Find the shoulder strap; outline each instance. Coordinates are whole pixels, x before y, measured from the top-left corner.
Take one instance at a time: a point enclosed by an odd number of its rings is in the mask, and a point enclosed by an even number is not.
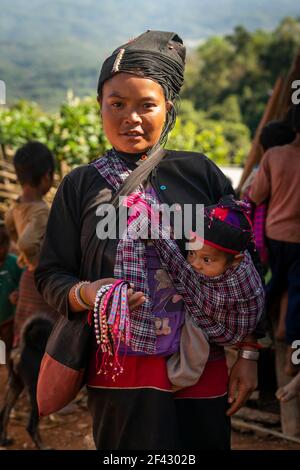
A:
[[[119,198],[122,196],[126,196],[132,193],[140,184],[144,184],[147,180],[152,170],[156,167],[166,154],[166,150],[159,146],[148,159],[134,169],[117,191],[111,201],[115,208],[119,208]]]
[[[124,182],[119,188],[111,200],[111,204],[117,209],[116,214],[116,219],[113,224],[111,219],[108,225],[112,231],[115,228],[119,218],[119,197],[131,194],[139,185],[144,183],[148,178],[151,172],[158,164],[167,153],[162,147],[158,147],[153,153],[134,170],[130,174]],[[88,248],[83,256],[87,259],[92,259],[96,255],[99,261],[99,275],[102,270],[103,256],[107,243],[108,235],[106,239],[100,241],[97,247],[96,254],[92,251],[93,244],[91,243],[92,239],[96,234],[92,231],[89,238],[86,242]],[[94,210],[98,203],[89,204],[88,210]]]

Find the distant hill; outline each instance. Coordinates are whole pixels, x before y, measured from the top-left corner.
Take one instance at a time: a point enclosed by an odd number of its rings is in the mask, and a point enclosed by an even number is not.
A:
[[[300,16],[300,2],[293,0],[214,0],[40,0],[0,0],[0,78],[6,82],[8,102],[12,102],[19,98],[33,99],[46,107],[54,108],[65,95],[66,89],[71,88],[79,95],[95,93],[98,72],[102,61],[114,47],[148,29],[161,29],[178,32],[189,46],[212,35],[221,35],[229,32],[237,25],[241,24],[251,31],[258,28],[273,29],[284,16]]]

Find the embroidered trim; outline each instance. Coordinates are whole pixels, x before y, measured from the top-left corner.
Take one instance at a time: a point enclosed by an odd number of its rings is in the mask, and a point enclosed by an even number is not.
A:
[[[114,73],[119,71],[120,63],[122,59],[125,52],[125,49],[123,48],[121,49],[120,49],[117,55],[112,68],[112,72]]]
[[[211,399],[220,398],[226,396],[228,394],[227,390],[226,392],[220,395],[207,396],[195,397],[180,397],[174,396],[174,399],[177,400],[192,400],[207,399]],[[179,390],[178,391],[178,392],[182,390],[183,389]]]
[[[128,386],[122,387],[98,386],[86,384],[88,388],[105,389],[124,390],[128,390],[147,389],[152,389],[160,391],[170,393],[174,393],[170,390],[172,389],[167,389],[154,386],[145,386],[127,387]]]

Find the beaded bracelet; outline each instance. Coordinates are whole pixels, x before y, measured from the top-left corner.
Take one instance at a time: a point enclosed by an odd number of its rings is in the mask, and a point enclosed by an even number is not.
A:
[[[85,284],[83,284],[79,287],[78,294],[81,300],[84,304],[88,306],[89,310],[91,307],[91,306],[89,302],[88,302],[83,294],[83,289],[82,289]]]
[[[98,347],[96,354],[96,364],[97,374],[109,375],[113,381],[123,372],[123,359],[120,363],[119,348],[122,340],[129,346],[130,338],[130,328],[128,298],[128,291],[129,283],[122,280],[118,280],[113,284],[109,284],[101,287],[96,294],[94,308],[94,325],[96,340]],[[101,358],[101,366],[98,359]]]
[[[74,290],[73,292],[75,300],[80,307],[84,308],[84,310],[90,309],[90,305],[84,302],[80,295],[80,290],[83,285],[87,285],[90,284],[90,281],[81,281],[74,286]]]
[[[113,285],[114,284],[108,284],[103,286],[97,291],[95,299],[94,308],[94,324],[97,344],[100,345],[101,341],[100,335],[100,331],[101,331],[101,335],[106,334],[106,322],[102,326],[101,320],[101,316],[100,314],[103,309],[103,303],[104,295],[110,290]]]

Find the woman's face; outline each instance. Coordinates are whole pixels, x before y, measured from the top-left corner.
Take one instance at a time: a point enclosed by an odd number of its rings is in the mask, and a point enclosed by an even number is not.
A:
[[[123,152],[130,153],[146,152],[158,142],[162,132],[166,118],[166,113],[171,108],[171,103],[166,101],[162,87],[156,82],[150,79],[126,73],[119,73],[103,83],[102,96],[99,100],[101,107],[101,111],[104,131],[109,141],[115,149]]]

